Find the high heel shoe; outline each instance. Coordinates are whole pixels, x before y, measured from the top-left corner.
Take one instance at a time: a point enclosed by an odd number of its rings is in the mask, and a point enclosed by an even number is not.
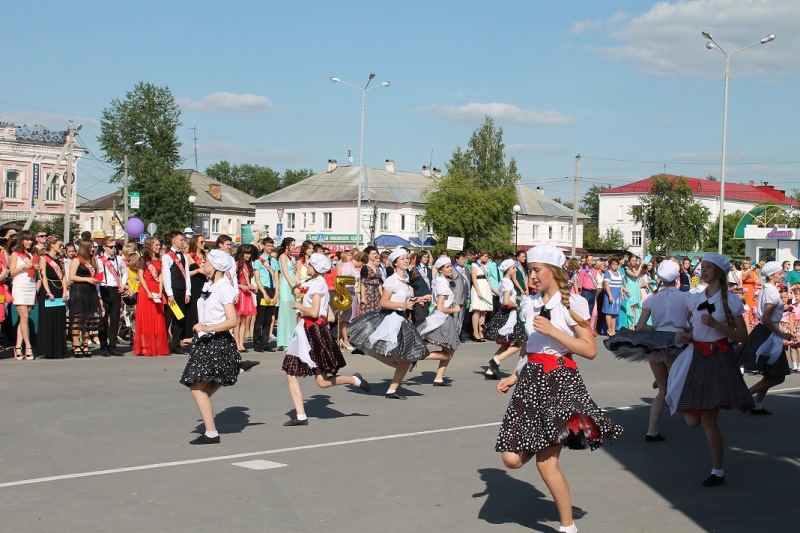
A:
[[[14,359],[17,360],[23,360],[22,347],[15,347],[14,350]]]
[[[34,356],[32,348],[31,349],[30,347],[26,349],[25,354],[25,359],[28,360],[33,360],[34,358]]]

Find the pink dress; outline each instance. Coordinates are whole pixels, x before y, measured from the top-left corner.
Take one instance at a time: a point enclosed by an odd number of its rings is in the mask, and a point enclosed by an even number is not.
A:
[[[256,309],[254,300],[252,294],[249,290],[243,290],[240,285],[239,290],[239,296],[236,305],[236,311],[238,316],[256,316]],[[244,264],[238,278],[238,284],[250,286],[251,271],[247,264]]]

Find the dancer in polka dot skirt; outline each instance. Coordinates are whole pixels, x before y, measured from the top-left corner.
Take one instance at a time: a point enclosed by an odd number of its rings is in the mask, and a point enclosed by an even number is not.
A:
[[[497,390],[503,394],[516,384],[497,439],[496,451],[501,452],[505,467],[517,469],[535,457],[537,468],[553,497],[559,514],[560,532],[575,533],[579,531],[573,521],[571,497],[567,481],[558,464],[560,453],[565,445],[573,449],[600,447],[603,438],[612,440],[622,435],[622,428],[611,421],[590,397],[573,358],[577,355],[592,360],[596,354],[596,346],[589,322],[590,314],[585,298],[569,293],[566,272],[562,267],[565,262],[564,254],[554,245],[542,244],[528,251],[527,258],[530,274],[530,281],[537,291],[535,296],[524,301],[521,312],[528,335],[527,357],[520,362],[517,372],[498,383]]]

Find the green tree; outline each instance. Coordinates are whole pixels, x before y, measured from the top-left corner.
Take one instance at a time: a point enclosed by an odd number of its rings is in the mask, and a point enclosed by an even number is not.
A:
[[[226,161],[222,161],[207,168],[205,174],[225,184],[247,193],[257,198],[271,193],[281,188],[281,181],[279,173],[269,167],[253,164],[232,165]]]
[[[694,200],[693,191],[686,178],[680,176],[670,177],[662,174],[654,176],[651,190],[647,195],[640,197],[641,205],[633,206],[630,211],[635,221],[644,224],[647,237],[648,251],[654,253],[675,250],[694,251],[701,247],[706,237],[706,232],[710,211],[700,203]]]
[[[182,160],[179,154],[180,144],[177,137],[177,130],[180,125],[180,109],[167,87],[158,87],[150,83],[140,82],[122,99],[113,99],[109,107],[104,109],[101,120],[101,131],[98,140],[108,162],[117,167],[118,173],[110,179],[118,183],[122,179],[123,163],[126,153],[128,157],[129,189],[140,193],[140,207],[133,216],[139,217],[146,223],[155,222],[162,236],[174,230],[181,230],[191,222],[191,207],[187,199],[192,193],[187,178],[174,172]]]
[[[306,169],[294,170],[286,169],[281,179],[281,187],[287,187],[294,184],[299,182],[313,175],[314,171],[310,169]]]
[[[745,252],[745,243],[744,239],[735,239],[734,234],[736,227],[746,213],[740,210],[730,213],[724,214],[723,237],[723,249],[722,253],[729,256],[743,256]],[[718,248],[719,224],[719,218],[718,216],[708,223],[705,239],[702,246],[702,250],[709,251],[716,251]]]
[[[438,239],[443,243],[448,236],[464,237],[466,247],[472,246],[489,250],[508,249],[514,245],[512,206],[518,201],[515,186],[520,180],[514,158],[506,164],[501,128],[495,129],[493,120],[487,116],[483,125],[474,131],[469,141],[468,149],[463,151],[459,146],[453,154],[447,168],[447,175],[436,182],[426,193],[427,203],[424,221],[431,226]]]
[[[589,217],[584,224],[583,243],[583,247],[587,249],[602,249],[599,228],[599,193],[610,188],[610,185],[605,184],[603,185],[592,185],[584,195],[579,205],[580,211]]]
[[[622,231],[616,228],[609,228],[604,235],[597,240],[597,246],[594,248],[605,250],[624,250],[628,247],[624,239],[624,235]]]

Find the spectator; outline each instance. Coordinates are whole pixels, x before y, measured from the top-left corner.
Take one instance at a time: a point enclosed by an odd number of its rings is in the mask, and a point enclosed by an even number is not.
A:
[[[256,318],[253,335],[255,352],[262,352],[267,351],[272,352],[276,351],[274,347],[269,347],[276,316],[278,296],[277,289],[279,283],[280,263],[271,256],[274,249],[274,240],[268,237],[261,240],[262,253],[254,263],[255,280],[259,295]]]
[[[69,300],[73,355],[78,358],[92,356],[88,343],[91,333],[98,330],[100,317],[102,310],[97,286],[101,279],[98,273],[98,266],[91,241],[82,240],[78,247],[76,257],[70,264],[70,278],[71,284]]]
[[[50,359],[61,359],[67,357],[68,353],[67,346],[66,313],[67,289],[64,266],[61,254],[63,247],[63,240],[58,237],[47,243],[46,253],[40,257],[41,287],[39,293],[39,323],[37,349],[39,356]]]
[[[163,269],[160,257],[161,242],[155,237],[149,237],[145,241],[142,251],[142,255],[137,264],[139,282],[140,282],[136,308],[136,324],[133,347],[133,354],[144,356],[166,356],[170,354],[164,314],[164,304],[161,296],[163,291]]]
[[[591,253],[582,257],[582,264],[578,274],[579,278],[580,293],[586,300],[589,307],[590,314],[594,313],[595,302],[597,295],[598,284],[596,280],[597,271],[594,267],[594,258]]]

